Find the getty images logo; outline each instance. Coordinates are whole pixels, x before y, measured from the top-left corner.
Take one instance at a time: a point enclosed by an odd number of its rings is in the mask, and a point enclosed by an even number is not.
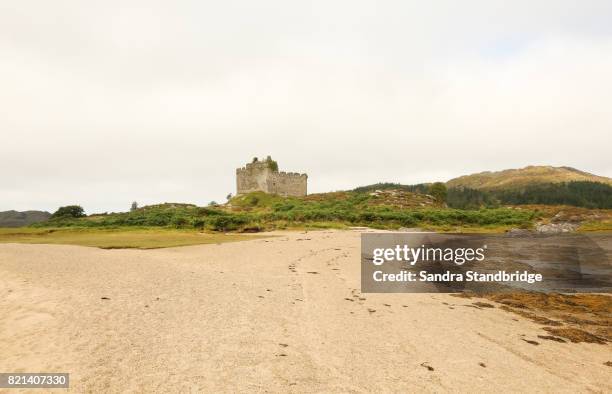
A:
[[[373,251],[373,264],[379,266],[388,261],[403,261],[407,262],[411,265],[415,265],[418,261],[425,261],[429,262],[436,261],[452,262],[458,265],[462,265],[466,262],[477,261],[483,261],[485,257],[484,253],[488,245],[484,245],[480,248],[442,248],[426,247],[425,245],[415,248],[404,245],[397,245],[393,248],[375,248]]]

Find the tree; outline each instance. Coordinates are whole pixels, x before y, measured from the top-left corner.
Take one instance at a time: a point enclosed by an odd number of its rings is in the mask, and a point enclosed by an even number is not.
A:
[[[232,193],[229,193],[226,197],[227,200],[229,201],[232,197]]]
[[[134,202],[132,202],[131,206],[130,211],[132,211],[132,212],[137,210],[138,208],[138,204],[135,200]]]
[[[214,206],[218,206],[218,203],[214,201],[212,201],[207,205],[214,207]]]
[[[86,216],[84,210],[81,206],[75,205],[68,206],[64,206],[59,208],[52,216],[52,218],[78,218]]]
[[[441,182],[435,182],[430,186],[429,190],[429,194],[433,196],[437,202],[442,203],[446,202],[447,193],[447,189],[445,184]]]

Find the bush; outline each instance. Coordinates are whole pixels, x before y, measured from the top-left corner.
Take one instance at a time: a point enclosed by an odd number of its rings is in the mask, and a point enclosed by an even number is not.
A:
[[[184,217],[180,216],[174,216],[176,217],[172,217],[171,222],[172,225],[177,228],[181,228],[188,224],[188,219]]]
[[[203,219],[199,218],[196,218],[192,220],[192,223],[191,223],[194,228],[202,230],[204,227],[206,223]]]
[[[61,218],[80,218],[86,216],[84,210],[81,206],[77,205],[71,205],[69,206],[64,206],[59,208],[51,217],[52,219]]]
[[[447,195],[447,189],[445,184],[441,182],[434,182],[429,188],[429,194],[434,197],[435,200],[440,203],[444,203],[446,201]]]
[[[215,217],[211,220],[211,224],[214,230],[219,231],[230,231],[237,230],[240,225],[246,224],[250,222],[249,218],[244,216],[238,215],[224,215]]]
[[[223,214],[223,212],[217,209],[210,208],[204,207],[200,207],[202,208],[197,208],[196,213],[197,215],[202,216],[208,216],[219,215]]]

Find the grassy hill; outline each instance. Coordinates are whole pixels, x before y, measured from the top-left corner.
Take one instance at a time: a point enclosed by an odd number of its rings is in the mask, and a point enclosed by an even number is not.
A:
[[[458,178],[448,182],[449,190],[441,183],[410,185],[380,183],[360,187],[353,190],[314,194],[303,197],[286,197],[258,192],[235,196],[225,204],[200,207],[195,205],[170,203],[147,206],[128,212],[94,215],[83,217],[54,217],[47,221],[32,225],[41,228],[92,228],[109,229],[126,227],[184,229],[216,231],[258,232],[268,230],[292,228],[339,228],[355,226],[389,229],[405,227],[418,227],[430,230],[467,232],[498,231],[516,227],[531,228],[538,222],[551,219],[549,211],[520,205],[560,207],[558,211],[567,206],[609,210],[612,206],[612,180],[565,167],[531,167],[523,169],[481,173]],[[608,230],[609,214],[602,211],[594,219],[586,218],[578,222],[593,221],[593,229],[602,229],[601,222],[605,221]]]
[[[535,166],[529,166],[521,169],[511,169],[494,172],[489,171],[463,176],[449,180],[446,184],[448,188],[467,188],[481,190],[519,189],[528,186],[538,184],[565,183],[569,182],[582,181],[597,182],[612,185],[612,179],[610,178],[595,175],[569,167]]]
[[[279,203],[283,206],[320,208],[325,207],[342,207],[349,206],[357,210],[363,210],[378,207],[384,207],[397,209],[430,207],[431,208],[442,207],[431,196],[399,189],[373,189],[366,192],[345,191],[311,194],[304,197],[284,197],[257,192],[235,197],[224,207],[234,211],[254,210],[269,211],[279,207]]]
[[[267,230],[291,228],[341,228],[349,226],[363,226],[392,229],[403,227],[419,227],[447,231],[500,231],[512,227],[530,227],[538,216],[534,211],[506,208],[473,210],[469,211],[446,208],[434,202],[431,197],[399,190],[387,190],[368,192],[339,192],[315,194],[304,197],[284,197],[258,192],[237,196],[224,205],[204,207],[186,204],[163,204],[144,207],[130,212],[95,215],[82,218],[54,218],[34,226],[52,228],[84,227],[88,228],[157,227],[219,231],[257,232]]]
[[[12,210],[8,211],[0,212],[0,227],[18,227],[27,226],[31,224],[40,222],[45,221],[49,219],[51,215],[49,212],[39,211],[27,211],[21,212]]]

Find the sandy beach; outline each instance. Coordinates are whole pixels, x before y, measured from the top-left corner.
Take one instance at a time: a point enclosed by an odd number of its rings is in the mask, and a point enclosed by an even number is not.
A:
[[[471,300],[440,294],[360,294],[359,231],[319,231],[311,232],[276,232],[274,237],[240,242],[150,250],[106,250],[81,246],[0,244],[0,372],[70,372],[71,392],[421,392],[612,392],[611,368],[603,364],[612,360],[610,345],[541,341],[538,336],[546,333],[539,324],[496,308],[474,308]]]

